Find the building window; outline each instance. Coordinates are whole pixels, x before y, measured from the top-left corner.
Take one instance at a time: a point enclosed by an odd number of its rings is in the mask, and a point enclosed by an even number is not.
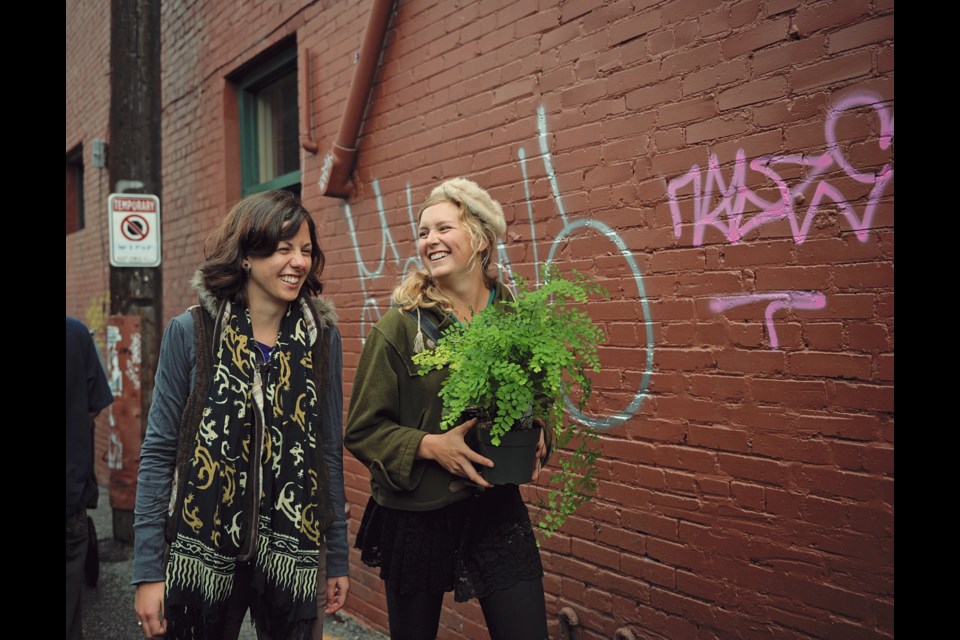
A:
[[[66,154],[66,235],[84,228],[84,205],[83,182],[84,169],[83,164],[83,149],[82,144],[76,147]]]
[[[239,103],[242,185],[243,196],[270,189],[287,189],[299,196],[301,178],[299,144],[299,127],[297,93],[296,48],[291,46],[257,64],[237,81]]]

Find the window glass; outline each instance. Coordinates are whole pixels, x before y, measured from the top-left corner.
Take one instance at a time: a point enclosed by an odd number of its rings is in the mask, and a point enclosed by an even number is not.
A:
[[[259,182],[266,182],[299,169],[298,132],[298,115],[296,75],[291,73],[280,78],[274,83],[264,88],[256,95],[258,158]]]
[[[297,93],[296,55],[294,47],[289,47],[260,61],[238,79],[242,180],[243,195],[270,189],[288,189],[299,195],[300,187],[299,119]]]

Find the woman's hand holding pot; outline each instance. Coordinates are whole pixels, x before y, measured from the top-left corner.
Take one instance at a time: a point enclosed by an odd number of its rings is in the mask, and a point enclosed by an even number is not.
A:
[[[540,436],[534,453],[535,459],[535,465],[531,479],[532,483],[537,481],[542,468],[542,464],[547,452],[545,440],[543,423],[536,418],[535,421],[541,428]]]
[[[475,426],[478,420],[474,417],[443,434],[428,434],[421,440],[416,453],[416,458],[434,460],[449,472],[457,476],[463,477],[482,487],[489,488],[493,486],[482,477],[473,465],[477,464],[487,467],[494,467],[494,462],[472,450],[464,439],[467,432]]]

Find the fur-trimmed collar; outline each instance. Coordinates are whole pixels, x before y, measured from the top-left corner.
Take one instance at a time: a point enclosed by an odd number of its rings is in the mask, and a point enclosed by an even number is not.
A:
[[[214,319],[222,302],[218,299],[206,288],[201,271],[198,269],[194,274],[190,282],[192,288],[197,292],[201,307]],[[321,330],[337,324],[338,318],[334,305],[330,300],[318,296],[311,299],[318,313],[317,320]]]

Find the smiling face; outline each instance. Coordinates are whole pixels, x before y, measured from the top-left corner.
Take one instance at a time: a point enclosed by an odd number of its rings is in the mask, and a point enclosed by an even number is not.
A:
[[[271,255],[263,257],[247,257],[245,261],[250,267],[246,288],[247,298],[251,307],[262,305],[273,305],[285,309],[290,302],[296,300],[310,270],[313,250],[308,224],[304,220],[295,236],[287,240],[280,240],[276,249]]]
[[[479,255],[486,245],[475,248],[471,235],[460,218],[459,208],[451,202],[441,202],[425,208],[421,215],[418,230],[418,252],[425,267],[437,281],[449,280],[464,276],[478,269],[480,262]]]

